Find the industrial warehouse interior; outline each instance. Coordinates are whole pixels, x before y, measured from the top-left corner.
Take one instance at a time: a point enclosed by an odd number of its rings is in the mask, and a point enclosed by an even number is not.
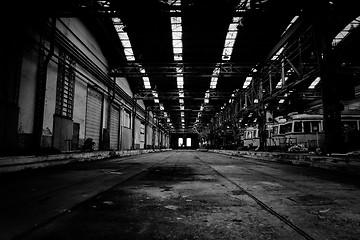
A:
[[[356,0],[136,0],[37,0],[23,3],[8,1],[2,4],[3,11],[11,15],[1,15],[0,62],[0,184],[5,196],[0,199],[0,239],[272,239],[360,239],[360,62],[360,9]]]

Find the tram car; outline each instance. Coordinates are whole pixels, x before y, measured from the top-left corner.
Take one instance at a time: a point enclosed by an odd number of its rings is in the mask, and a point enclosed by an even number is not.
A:
[[[266,144],[267,148],[276,149],[280,149],[278,150],[284,149],[286,148],[285,127],[285,126],[284,122],[279,122],[277,123],[267,123],[266,126]],[[255,149],[255,150],[259,147],[260,143],[260,139],[258,127],[257,125],[253,125],[253,126],[246,127],[244,131],[244,135],[243,139],[244,147],[248,149]]]
[[[299,114],[294,114],[284,118],[278,119],[278,121],[274,123],[266,123],[266,142],[265,144],[268,149],[286,150],[295,145],[302,146],[308,150],[314,150],[318,148],[322,149],[324,146],[324,142],[325,138],[323,126],[323,115]],[[360,147],[360,115],[342,115],[342,120],[341,118],[343,132],[342,136],[345,144],[348,148],[359,149]],[[260,144],[259,132],[257,124],[253,126],[247,127],[244,131],[244,146],[250,149],[257,149]]]
[[[297,114],[296,114],[291,116],[284,124],[285,148],[290,147],[296,145],[300,145],[307,149],[311,150],[315,150],[317,148],[323,148],[324,144],[323,118],[322,115]]]
[[[250,126],[245,128],[244,133],[243,143],[245,148],[250,149],[254,149],[258,147],[259,147],[260,143],[259,132],[258,126],[256,125],[252,126]]]

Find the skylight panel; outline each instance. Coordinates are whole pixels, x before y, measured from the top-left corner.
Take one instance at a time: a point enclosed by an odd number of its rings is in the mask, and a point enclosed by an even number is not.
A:
[[[278,58],[284,50],[285,48],[286,47],[281,47],[283,48],[280,48],[276,54],[271,58],[272,61],[278,59]]]
[[[238,27],[240,23],[241,19],[240,17],[234,17],[233,16],[232,21],[229,25],[227,33],[225,40],[224,47],[222,55],[222,60],[230,60],[233,50],[233,48],[237,34],[238,30]]]
[[[184,77],[180,76],[178,77],[177,78],[177,88],[179,89],[183,89],[184,81],[183,82],[183,78]]]
[[[172,16],[171,18],[170,16],[172,35],[172,43],[173,47],[174,61],[181,61],[183,60],[182,56],[183,52],[182,33],[182,21],[181,17],[176,16]],[[185,107],[184,106],[184,90],[183,92],[184,84],[183,71],[183,67],[176,67],[177,79],[177,85],[179,97],[180,111],[184,111]],[[173,6],[181,6],[181,0],[176,0],[169,5]],[[169,12],[176,13],[181,13],[181,10],[177,8],[178,9],[171,9],[171,11]],[[184,117],[184,112],[181,112],[181,117]],[[184,122],[183,118],[181,122]]]
[[[181,54],[182,53],[182,49],[180,46],[179,48],[175,47],[174,48],[174,54],[177,55]]]
[[[181,6],[181,0],[173,0],[171,4],[175,6]]]
[[[233,23],[230,23],[229,25],[228,32],[237,32],[237,28],[238,24],[237,22],[239,21],[239,18],[234,17],[233,19]]]
[[[218,75],[220,72],[220,67],[216,67],[213,72],[213,75]]]
[[[182,47],[182,41],[180,40],[174,39],[176,40],[173,40],[174,51],[176,49],[180,49],[181,50],[182,49],[183,45]],[[183,51],[181,51],[179,51],[181,52]]]
[[[125,56],[128,61],[135,61],[135,57],[132,48],[130,40],[127,33],[124,31],[124,27],[125,27],[120,18],[112,18],[112,21],[115,29],[117,33],[123,47]],[[151,89],[151,86],[150,81],[148,77],[142,77],[145,89]],[[141,73],[144,74],[146,73],[144,68],[139,64]],[[158,99],[154,99],[155,102],[158,102]]]
[[[205,94],[205,98],[209,98],[210,97],[210,93],[208,89]]]
[[[236,11],[237,12],[244,12],[250,9],[250,1],[246,0],[241,0],[237,6]]]
[[[300,16],[295,16],[291,21],[284,31],[281,35],[282,37],[287,31],[294,23],[298,18]]]
[[[224,48],[223,51],[222,55],[223,55],[222,59],[225,60],[229,60],[232,53],[233,49],[232,47],[227,47],[229,48]]]
[[[171,17],[171,22],[172,36],[173,40],[172,41],[173,45],[174,59],[176,61],[182,61],[182,50],[183,46],[182,41],[182,24],[181,26],[182,21],[181,17]],[[179,4],[182,2],[178,1],[180,2]]]
[[[294,74],[294,69],[290,68],[286,73],[286,75],[284,81],[285,83],[288,79],[288,75],[289,77],[293,72]],[[276,86],[277,89],[284,87],[282,86],[283,84],[282,78],[281,77]]]
[[[181,25],[182,21],[181,17],[171,17],[171,22],[173,27],[180,27],[181,29]],[[174,31],[174,28],[173,29]]]
[[[332,44],[334,48],[337,44],[338,44],[346,37],[347,37],[350,32],[358,27],[359,27],[360,23],[360,16],[356,18],[346,26],[345,27],[343,30],[341,30],[333,40]]]
[[[176,67],[176,72],[179,73],[183,73],[183,68],[181,67]]]
[[[227,33],[226,40],[226,41],[231,42],[229,41],[234,42],[235,39],[237,35],[237,32],[235,31],[230,31]],[[228,46],[232,44],[233,46],[233,43],[229,44],[226,44],[226,42],[225,42],[225,46]]]
[[[210,88],[213,89],[215,89],[217,85],[218,77],[212,77],[210,84]]]
[[[122,44],[125,49],[128,49],[132,51],[131,46],[131,44],[129,40],[127,39],[121,39]]]
[[[151,86],[150,81],[148,77],[143,77],[143,80],[145,89],[151,89]]]
[[[135,61],[134,53],[133,52],[129,38],[127,34],[124,30],[124,26],[125,27],[120,18],[112,18],[112,21],[115,29],[121,42],[124,49],[124,53],[127,60],[130,61]]]
[[[177,31],[179,32],[173,31],[172,34],[172,38],[175,40],[181,40],[182,38],[182,31]]]
[[[112,18],[113,24],[122,24],[121,19],[119,18]]]
[[[243,89],[247,88],[250,84],[252,80],[252,78],[250,75],[248,78],[247,76],[243,85]]]
[[[313,89],[317,86],[321,79],[320,77],[317,77],[310,85],[308,88],[309,89]]]
[[[154,101],[155,103],[159,103],[158,94],[155,90],[152,90],[152,93],[154,97]]]
[[[283,83],[282,79],[280,79],[276,86],[277,90],[278,89],[283,87]],[[285,77],[284,82],[286,82],[288,78],[289,77]]]

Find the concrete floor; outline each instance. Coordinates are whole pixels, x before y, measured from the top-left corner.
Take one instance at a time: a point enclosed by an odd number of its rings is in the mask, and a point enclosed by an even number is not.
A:
[[[191,151],[169,151],[164,152],[90,162],[77,163],[49,168],[0,175],[0,184],[3,195],[0,199],[0,239],[193,239],[360,239],[360,185],[358,176],[345,174],[327,170],[240,157],[233,157],[209,152]]]

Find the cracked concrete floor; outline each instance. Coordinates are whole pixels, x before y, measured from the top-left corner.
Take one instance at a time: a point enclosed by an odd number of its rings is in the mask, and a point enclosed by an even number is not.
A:
[[[360,190],[357,181],[327,171],[239,158],[231,158],[222,155],[193,151],[175,151],[161,162],[157,155],[147,155],[147,161],[156,164],[101,193],[82,202],[28,234],[23,239],[296,239],[359,239],[360,233]],[[134,159],[118,163],[119,167],[126,162],[137,161]]]

